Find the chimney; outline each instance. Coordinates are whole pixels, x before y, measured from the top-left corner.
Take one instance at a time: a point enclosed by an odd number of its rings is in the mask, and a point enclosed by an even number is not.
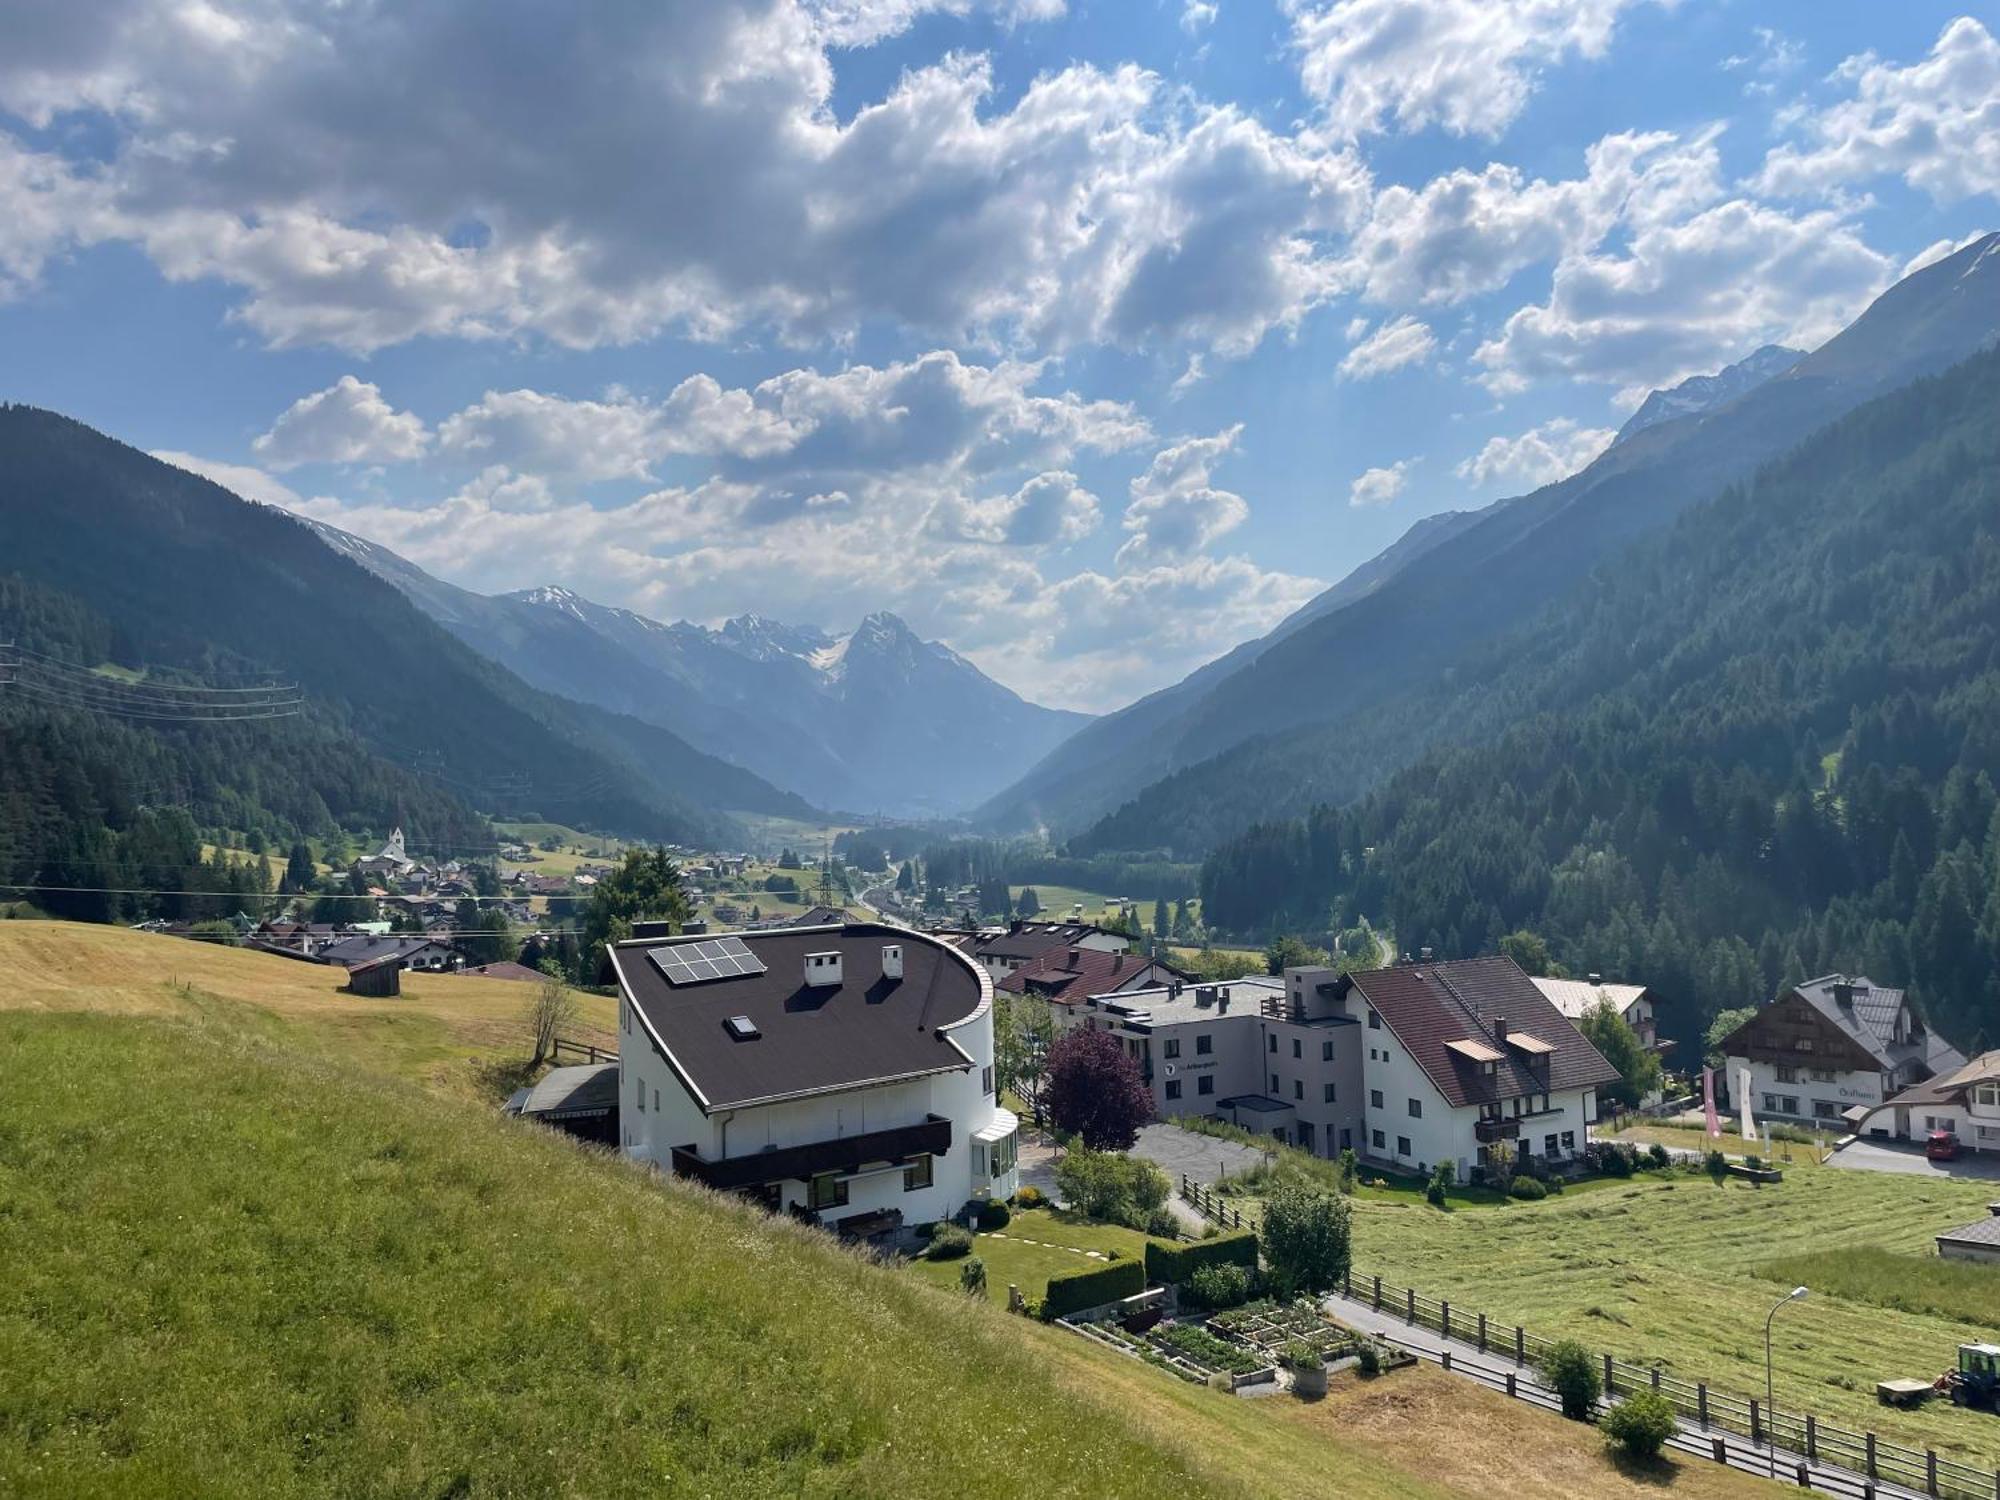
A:
[[[1836,979],[1831,988],[1837,1004],[1843,1009],[1851,1009],[1854,1003],[1855,988],[1852,983],[1844,979]]]
[[[1231,992],[1229,986],[1221,986],[1218,991],[1217,1003],[1219,1012],[1227,1012],[1230,1002]]]
[[[1215,1002],[1215,991],[1213,986],[1205,985],[1197,985],[1195,992],[1195,1002],[1198,1007],[1206,1008]]]
[[[1504,1016],[1496,1016],[1492,1022],[1493,1032],[1498,1044],[1503,1048],[1507,1045],[1508,1033],[1507,1021]]]
[[[900,980],[904,975],[903,950],[901,944],[889,944],[882,947],[882,970],[885,978]]]
[[[1592,972],[1588,976],[1588,983],[1593,986],[1600,986],[1603,982],[1601,973]]]
[[[1117,973],[1122,971],[1126,954],[1120,953],[1114,955],[1114,963],[1113,972]]]
[[[1419,953],[1420,961],[1427,963],[1431,962],[1433,957],[1433,949],[1428,946],[1420,947]]]
[[[809,988],[836,987],[842,984],[842,954],[837,950],[806,954],[804,960],[804,983]]]

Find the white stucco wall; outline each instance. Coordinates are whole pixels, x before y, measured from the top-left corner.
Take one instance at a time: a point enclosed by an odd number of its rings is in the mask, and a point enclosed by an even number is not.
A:
[[[1815,1123],[1827,1128],[1840,1128],[1839,1112],[1856,1105],[1872,1107],[1886,1099],[1880,1071],[1836,1071],[1830,1080],[1815,1079],[1807,1063],[1792,1064],[1796,1081],[1780,1082],[1777,1065],[1740,1057],[1726,1058],[1732,1104],[1740,1113],[1741,1101],[1734,1096],[1741,1069],[1748,1067],[1751,1077],[1751,1109],[1755,1118],[1769,1117],[1785,1123]],[[1797,1099],[1799,1108],[1796,1113],[1774,1111],[1766,1106],[1766,1094]],[[1815,1115],[1815,1100],[1835,1106],[1830,1115]]]

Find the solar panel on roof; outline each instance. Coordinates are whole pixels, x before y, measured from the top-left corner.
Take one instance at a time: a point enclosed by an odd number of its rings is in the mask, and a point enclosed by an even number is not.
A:
[[[739,937],[723,937],[650,949],[649,957],[671,985],[681,986],[765,973],[767,967]]]

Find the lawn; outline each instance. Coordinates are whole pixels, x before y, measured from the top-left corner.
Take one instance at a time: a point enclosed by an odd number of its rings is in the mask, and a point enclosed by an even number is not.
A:
[[[208,1019],[322,1056],[339,1058],[459,1096],[484,1101],[512,1086],[510,1068],[525,1060],[531,985],[466,976],[405,973],[400,997],[374,999],[341,993],[346,971],[252,951],[112,927],[62,922],[0,922],[0,970],[9,976],[0,990],[0,1010],[71,1011]],[[577,1039],[615,1046],[616,1001],[579,992],[580,1021],[572,1033]]]
[[[1876,1247],[1860,1246],[1836,1249],[1810,1250],[1778,1256],[1756,1267],[1757,1274],[1785,1288],[1805,1284],[1817,1295],[1829,1295],[1903,1312],[1928,1315],[1974,1325],[1989,1330],[2000,1330],[2000,1268],[1985,1263],[1943,1259],[1934,1254],[1901,1254]]]
[[[1050,1275],[1104,1263],[1086,1252],[1095,1252],[1101,1256],[1114,1252],[1125,1258],[1143,1258],[1145,1235],[1121,1226],[1104,1224],[1058,1210],[1036,1209],[1016,1212],[1004,1231],[977,1233],[973,1253],[986,1264],[988,1299],[1005,1307],[1010,1284],[1019,1286],[1025,1298],[1043,1296]],[[936,1261],[921,1259],[910,1262],[911,1273],[921,1278],[956,1290],[964,1258]]]
[[[1083,907],[1083,920],[1100,924],[1112,915],[1110,907],[1116,893],[1106,894],[1058,885],[1033,884],[1041,907],[1037,920],[1064,920],[1070,916],[1072,906],[1079,904]],[[1141,922],[1150,931],[1152,902],[1143,900],[1139,905]],[[1017,884],[1009,887],[1010,898],[1018,902],[1021,892],[1027,886]]]
[[[1356,1270],[1454,1302],[1454,1307],[1548,1335],[1575,1335],[1595,1348],[1742,1394],[1762,1394],[1764,1318],[1781,1290],[1762,1273],[1779,1256],[1869,1247],[1900,1256],[1923,1257],[1935,1232],[1983,1214],[1992,1186],[1814,1166],[1801,1146],[1783,1184],[1760,1189],[1734,1180],[1718,1188],[1702,1175],[1650,1176],[1488,1213],[1447,1215],[1361,1200],[1354,1209]],[[1840,1277],[1779,1314],[1773,1348],[1780,1404],[1814,1412],[1824,1420],[1985,1465],[2000,1461],[2000,1421],[1944,1406],[1898,1413],[1873,1400],[1874,1381],[1893,1376],[1929,1377],[1953,1362],[1957,1343],[1992,1337],[1993,1327],[1964,1318],[1878,1306],[1881,1292]]]

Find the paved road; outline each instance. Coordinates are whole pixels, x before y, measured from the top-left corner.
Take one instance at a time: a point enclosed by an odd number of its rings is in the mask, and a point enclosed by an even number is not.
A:
[[[1334,1295],[1323,1299],[1325,1312],[1348,1326],[1362,1330],[1434,1361],[1447,1349],[1451,1352],[1454,1373],[1487,1385],[1496,1381],[1481,1378],[1475,1370],[1504,1371],[1512,1367],[1508,1354],[1492,1351],[1481,1353],[1474,1341],[1445,1340],[1433,1330],[1407,1322],[1393,1309],[1376,1310],[1371,1303]],[[1771,1454],[1765,1447],[1752,1448],[1746,1439],[1714,1429],[1704,1430],[1688,1418],[1680,1421],[1681,1438],[1673,1446],[1693,1456],[1712,1459],[1712,1440],[1719,1436],[1727,1438],[1732,1467],[1765,1474]],[[1862,1494],[1863,1476],[1822,1462],[1809,1465],[1815,1487],[1837,1495],[1852,1496]],[[1529,1367],[1515,1371],[1518,1390],[1536,1404],[1557,1411],[1561,1403]],[[1922,1500],[1921,1493],[1877,1480],[1872,1490],[1879,1500]],[[1790,1483],[1803,1456],[1779,1449],[1775,1455],[1779,1482]]]
[[[1240,1172],[1264,1162],[1266,1153],[1235,1141],[1207,1136],[1169,1124],[1155,1123],[1142,1127],[1132,1153],[1155,1163],[1166,1172],[1177,1191],[1183,1174],[1193,1181],[1212,1186],[1223,1174]]]
[[[1960,1180],[2000,1180],[2000,1161],[1968,1152],[1955,1161],[1946,1163],[1928,1161],[1919,1145],[1864,1139],[1855,1140],[1834,1152],[1828,1164],[1850,1169]]]

